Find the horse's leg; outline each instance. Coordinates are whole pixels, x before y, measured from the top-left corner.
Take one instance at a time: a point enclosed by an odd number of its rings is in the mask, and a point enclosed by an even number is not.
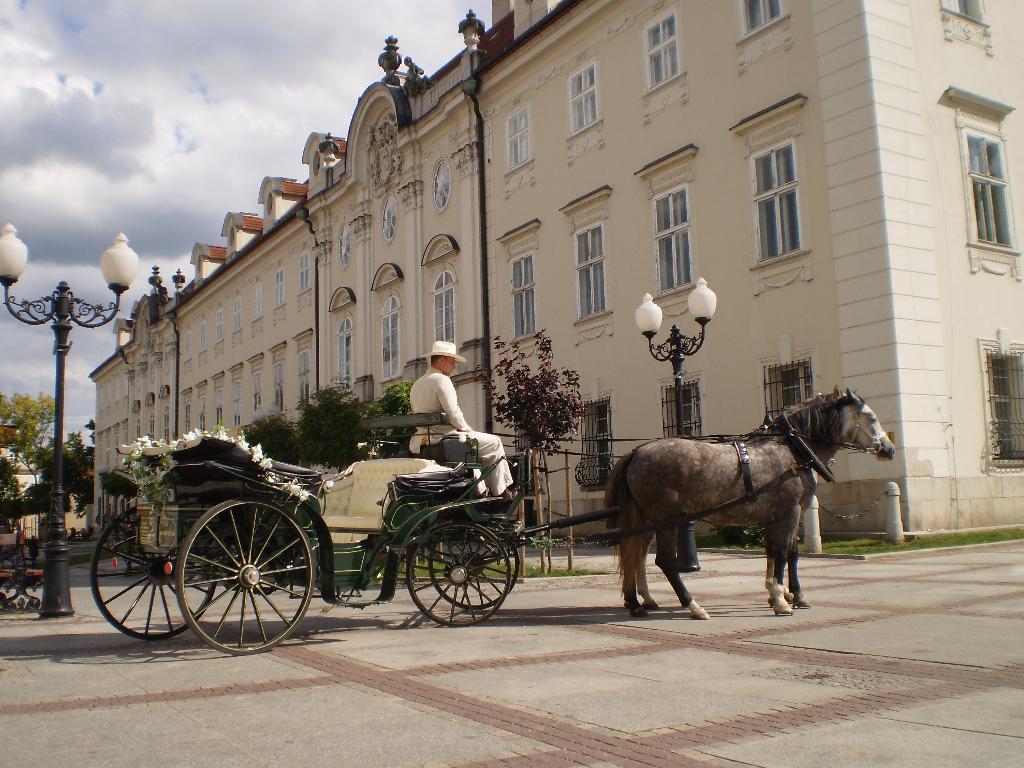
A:
[[[805,600],[799,583],[797,565],[799,556],[797,542],[794,540],[789,549],[787,557],[788,583],[789,593],[785,597],[795,608],[811,608],[810,604]]]
[[[660,608],[649,591],[646,570],[646,553],[649,548],[649,543],[644,551],[644,557],[637,565],[635,576],[635,594],[641,599],[637,602],[646,610],[655,610]],[[633,610],[628,599],[624,599],[624,607]]]
[[[709,614],[695,601],[686,588],[680,575],[677,561],[675,528],[657,530],[656,539],[656,556],[655,563],[661,570],[675,591],[682,607],[689,611],[691,618],[698,619],[710,619]]]
[[[792,615],[793,609],[786,600],[784,584],[786,561],[786,550],[777,545],[769,544],[772,553],[771,557],[774,563],[774,576],[768,580],[769,604],[776,615]]]
[[[766,545],[766,566],[765,587],[770,593],[772,581],[776,578],[776,559],[774,555],[774,551],[772,547]],[[794,601],[794,594],[792,590],[792,586],[794,582],[794,576],[791,574],[789,578],[790,589],[784,593],[784,598],[791,603]],[[794,563],[794,556],[792,546],[787,555],[786,564]],[[772,604],[772,599],[770,595],[767,600],[770,607]],[[779,583],[782,583],[781,576]]]

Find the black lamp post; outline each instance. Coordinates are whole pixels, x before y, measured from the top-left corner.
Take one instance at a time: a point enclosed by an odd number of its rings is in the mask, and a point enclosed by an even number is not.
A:
[[[645,294],[642,303],[635,311],[635,323],[648,340],[650,353],[657,361],[671,361],[674,378],[676,436],[683,436],[683,375],[685,358],[693,355],[700,349],[704,341],[706,327],[716,311],[717,298],[714,292],[708,288],[705,279],[700,277],[688,300],[690,312],[700,326],[700,335],[691,337],[683,334],[677,325],[673,325],[665,342],[655,345],[653,340],[661,326],[663,313],[650,294]],[[696,547],[693,521],[686,521],[677,527],[677,554],[681,572],[692,572],[701,570]]]
[[[117,315],[121,297],[130,285],[138,266],[138,256],[127,244],[127,238],[119,233],[112,244],[101,256],[101,270],[116,299],[108,305],[94,305],[74,296],[68,284],[61,280],[51,295],[32,300],[19,300],[9,295],[9,289],[19,278],[27,262],[27,246],[17,237],[15,228],[8,223],[0,231],[0,282],[4,287],[4,304],[17,320],[32,325],[41,325],[51,321],[55,339],[54,354],[56,359],[53,482],[52,500],[47,521],[46,542],[44,546],[44,578],[40,617],[47,618],[73,615],[69,583],[69,550],[64,522],[65,512],[63,480],[64,440],[64,389],[66,356],[71,345],[69,339],[72,324],[87,328],[99,327],[109,322]]]

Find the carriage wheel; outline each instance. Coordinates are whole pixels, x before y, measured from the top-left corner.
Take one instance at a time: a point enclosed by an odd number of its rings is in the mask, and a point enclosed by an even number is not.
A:
[[[406,581],[412,599],[424,615],[439,624],[447,626],[468,625],[483,621],[498,609],[511,589],[515,573],[513,559],[504,543],[486,528],[469,523],[449,522],[431,529],[423,540],[409,547],[406,556]]]
[[[137,542],[138,518],[136,512],[128,510],[118,515],[102,530],[93,553],[90,568],[91,589],[97,606],[104,618],[119,631],[133,638],[147,640],[160,640],[179,634],[188,626],[180,610],[173,578],[174,550],[164,554],[145,553]],[[210,598],[212,587],[193,589],[198,603]]]
[[[264,651],[283,641],[294,629],[305,614],[312,596],[314,577],[313,553],[307,534],[289,515],[274,505],[257,501],[229,501],[213,507],[197,520],[181,545],[176,580],[182,611],[189,625],[206,644],[220,651],[240,655]],[[196,590],[208,587],[214,590],[208,600],[193,600]]]

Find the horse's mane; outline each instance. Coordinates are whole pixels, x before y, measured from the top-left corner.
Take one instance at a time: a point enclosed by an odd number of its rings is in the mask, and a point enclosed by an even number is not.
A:
[[[835,442],[839,437],[841,430],[841,410],[844,405],[862,402],[860,398],[849,390],[841,393],[837,390],[829,394],[819,394],[787,408],[783,414],[795,429],[813,442],[823,444]],[[773,421],[773,427],[783,428],[782,415]]]

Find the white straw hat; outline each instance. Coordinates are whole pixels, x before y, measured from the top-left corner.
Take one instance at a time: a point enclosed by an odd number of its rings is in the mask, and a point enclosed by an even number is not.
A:
[[[444,341],[434,341],[433,346],[428,357],[439,356],[444,356],[452,358],[459,362],[466,362],[466,359],[457,353],[455,343]]]

